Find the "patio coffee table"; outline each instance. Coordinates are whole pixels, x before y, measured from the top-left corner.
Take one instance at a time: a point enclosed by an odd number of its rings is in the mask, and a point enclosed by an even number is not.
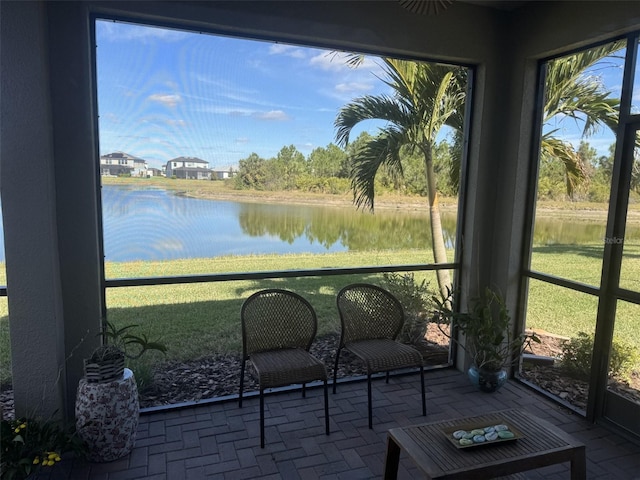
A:
[[[521,409],[512,409],[474,417],[435,422],[415,426],[389,429],[384,479],[396,479],[401,451],[405,451],[428,479],[490,479],[567,461],[571,461],[571,480],[582,480],[586,479],[586,467],[585,446],[557,427]],[[507,424],[520,433],[521,437],[514,440],[463,448],[459,448],[448,438],[452,431],[467,428],[471,425],[482,426],[490,426],[498,424]]]

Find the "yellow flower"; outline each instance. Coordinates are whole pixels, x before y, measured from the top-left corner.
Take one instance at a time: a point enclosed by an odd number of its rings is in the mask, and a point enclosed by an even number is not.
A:
[[[58,456],[57,453],[53,452],[49,452],[48,455],[48,460],[52,460],[56,458]]]
[[[21,427],[16,427],[14,430],[15,433],[19,433],[21,429],[19,428]]]
[[[40,463],[40,461],[39,457],[35,457],[33,460],[33,464],[36,465]]]
[[[22,423],[19,428],[21,429],[25,429],[27,427],[26,423]]]

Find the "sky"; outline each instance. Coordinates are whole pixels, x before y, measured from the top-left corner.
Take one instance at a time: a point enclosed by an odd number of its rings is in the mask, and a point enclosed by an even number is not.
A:
[[[120,150],[148,161],[149,166],[158,168],[169,160],[181,156],[197,157],[208,162],[211,169],[237,168],[238,161],[256,153],[263,158],[273,158],[283,146],[293,145],[306,156],[314,149],[335,142],[334,122],[339,109],[358,96],[390,93],[390,89],[378,78],[383,75],[378,58],[369,55],[358,69],[351,68],[346,64],[344,54],[320,49],[159,28],[102,20],[98,20],[96,27],[100,155]],[[622,75],[621,67],[609,61],[604,69],[601,64],[593,73],[600,76],[610,90],[619,95]],[[558,129],[558,135],[577,146],[581,138],[581,128],[573,120],[558,118],[549,128]],[[607,155],[614,135],[603,129],[587,140],[599,155]],[[354,130],[353,140],[363,129],[374,135],[381,123],[367,122]],[[640,106],[640,87],[634,103]]]
[[[368,57],[357,70],[347,66],[343,54],[326,50],[133,25],[99,20],[96,27],[100,155],[120,150],[147,160],[150,166],[157,167],[178,156],[194,156],[209,162],[210,168],[229,168],[254,152],[264,158],[274,157],[282,147],[293,145],[306,156],[314,149],[335,142],[334,121],[339,109],[355,97],[368,94],[389,93],[389,88],[375,76],[382,73],[376,57]],[[371,122],[362,128],[374,134],[378,127]]]

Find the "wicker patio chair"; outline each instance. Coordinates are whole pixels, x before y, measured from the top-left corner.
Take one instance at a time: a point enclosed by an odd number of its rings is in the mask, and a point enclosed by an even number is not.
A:
[[[426,417],[426,407],[423,359],[421,354],[416,349],[395,340],[404,323],[404,311],[399,301],[389,292],[375,285],[359,283],[346,286],[337,294],[337,304],[341,321],[341,336],[335,362],[333,378],[333,393],[336,393],[336,377],[340,354],[343,349],[349,350],[365,364],[367,372],[368,390],[368,414],[369,428],[372,428],[372,408],[371,377],[373,373],[386,372],[386,381],[389,382],[389,372],[393,370],[414,367],[419,367],[421,380],[422,408],[422,415]]]
[[[247,360],[251,361],[259,382],[261,448],[264,447],[264,393],[266,389],[302,383],[302,395],[305,396],[306,383],[318,380],[324,381],[325,430],[329,436],[329,428],[327,370],[324,364],[309,353],[309,349],[315,337],[317,329],[317,318],[314,310],[307,300],[295,293],[279,289],[267,289],[255,293],[246,299],[241,310],[243,349],[240,384],[239,404],[242,408],[245,367]]]

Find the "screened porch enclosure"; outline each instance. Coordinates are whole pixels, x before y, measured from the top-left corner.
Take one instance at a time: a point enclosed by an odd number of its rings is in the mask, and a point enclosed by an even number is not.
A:
[[[635,81],[640,12],[632,2],[585,2],[578,5],[574,2],[520,2],[505,4],[457,1],[433,14],[418,14],[403,7],[401,2],[83,2],[3,2],[2,7],[2,200],[13,384],[17,414],[41,410],[44,415],[59,411],[72,419],[76,389],[82,374],[82,361],[98,344],[95,335],[107,313],[108,297],[120,288],[138,288],[133,278],[119,283],[105,275],[99,168],[99,146],[94,34],[96,18],[147,24],[167,28],[289,43],[470,67],[470,87],[461,162],[455,269],[463,303],[488,284],[502,290],[518,330],[524,328],[535,282],[573,289],[593,300],[595,369],[591,371],[587,421],[609,422],[633,430],[626,420],[613,419],[607,388],[607,359],[614,331],[632,320],[640,300],[631,274],[634,244],[605,243],[602,256],[601,286],[583,285],[536,270],[529,262],[531,255],[530,227],[534,221],[542,100],[539,84],[542,62],[608,41],[628,40],[621,99],[627,98],[627,111],[620,110],[612,175],[606,239],[624,238],[635,151],[639,113],[631,108]],[[624,405],[625,418],[634,418],[639,405]],[[468,363],[459,351],[453,365],[463,371]],[[141,281],[145,285],[181,281],[153,278]],[[617,307],[625,319],[610,319]],[[24,174],[25,164],[35,174]]]

